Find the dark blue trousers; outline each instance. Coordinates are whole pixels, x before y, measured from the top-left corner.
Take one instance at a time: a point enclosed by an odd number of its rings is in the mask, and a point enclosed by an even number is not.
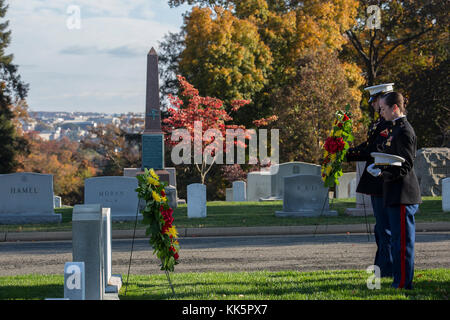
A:
[[[399,288],[412,289],[412,285],[414,273],[414,255],[415,233],[415,220],[414,216],[417,210],[419,205],[415,204],[416,205],[402,205],[387,207],[386,209],[389,217],[389,221],[391,229],[391,241],[393,264],[393,280],[392,287]]]
[[[389,218],[388,212],[386,210],[383,203],[383,197],[379,196],[371,196],[371,200],[375,218],[376,222],[374,229],[375,238],[377,246],[374,264],[380,268],[381,277],[392,277],[393,261],[391,251],[391,234]]]

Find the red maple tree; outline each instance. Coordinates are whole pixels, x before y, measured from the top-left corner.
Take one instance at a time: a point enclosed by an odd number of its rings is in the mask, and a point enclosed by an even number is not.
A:
[[[215,147],[225,149],[226,129],[241,129],[245,131],[245,126],[240,125],[226,124],[233,120],[232,116],[227,112],[223,101],[217,98],[200,96],[198,90],[188,82],[181,76],[177,76],[180,86],[180,97],[169,95],[169,100],[172,106],[168,110],[170,116],[162,121],[162,129],[167,135],[165,136],[166,142],[172,145],[176,145],[180,141],[172,141],[171,136],[172,131],[176,129],[185,129],[189,132],[191,140],[186,142],[194,143],[194,151],[202,155],[201,164],[194,160],[194,163],[201,176],[201,182],[204,184],[206,176],[213,164],[217,162],[222,163],[223,158],[219,160],[214,148],[211,148],[209,163],[204,155],[208,150],[207,148],[215,143]],[[233,100],[231,103],[231,112],[235,112],[244,106],[249,104],[251,100]],[[223,139],[219,140],[215,136],[208,133],[211,128],[222,135]],[[201,143],[196,143],[195,138],[200,139]],[[201,127],[194,125],[200,121]],[[250,138],[247,134],[244,139]],[[239,141],[234,141],[235,146]]]

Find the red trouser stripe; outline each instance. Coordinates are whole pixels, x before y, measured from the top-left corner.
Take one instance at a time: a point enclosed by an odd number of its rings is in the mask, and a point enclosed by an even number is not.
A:
[[[399,285],[399,288],[404,288],[406,272],[406,209],[405,205],[401,205],[400,208],[400,229],[401,234],[400,241],[400,267],[401,277]]]

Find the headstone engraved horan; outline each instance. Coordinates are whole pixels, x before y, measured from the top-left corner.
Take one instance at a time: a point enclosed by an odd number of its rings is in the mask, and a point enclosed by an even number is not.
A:
[[[3,174],[0,175],[0,224],[14,224],[37,223],[57,223],[61,222],[61,214],[54,214],[53,191],[53,175],[49,174],[44,174],[20,172],[21,173]]]
[[[307,217],[325,215],[336,216],[338,212],[329,210],[329,205],[328,188],[323,187],[323,182],[320,176],[312,175],[304,175],[300,174],[289,176],[284,178],[284,186],[283,211],[276,211],[275,215],[278,217]]]
[[[134,177],[112,176],[105,177],[99,177],[89,178],[85,180],[85,204],[100,204],[111,209],[111,221],[135,221],[137,212],[139,200],[137,192],[135,191],[138,186],[138,180]],[[138,219],[143,219],[142,215],[139,211],[138,215]]]

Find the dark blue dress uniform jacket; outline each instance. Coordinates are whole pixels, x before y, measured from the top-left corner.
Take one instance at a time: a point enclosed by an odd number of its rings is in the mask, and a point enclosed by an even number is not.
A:
[[[382,118],[380,118],[369,125],[369,129],[366,141],[358,146],[353,148],[349,148],[346,157],[346,161],[366,161],[366,164],[357,187],[356,192],[376,196],[382,196],[383,192],[383,179],[380,177],[375,177],[368,173],[366,169],[370,164],[374,163],[374,158],[369,154],[372,152],[382,152],[388,134],[386,133],[392,125],[392,122],[386,121]]]
[[[418,180],[413,169],[414,160],[416,155],[417,141],[415,133],[412,127],[405,117],[392,121],[392,126],[383,148],[382,152],[403,157],[405,160],[401,167],[395,166],[386,167],[382,169],[383,187],[383,196],[385,206],[420,204],[422,202]]]

